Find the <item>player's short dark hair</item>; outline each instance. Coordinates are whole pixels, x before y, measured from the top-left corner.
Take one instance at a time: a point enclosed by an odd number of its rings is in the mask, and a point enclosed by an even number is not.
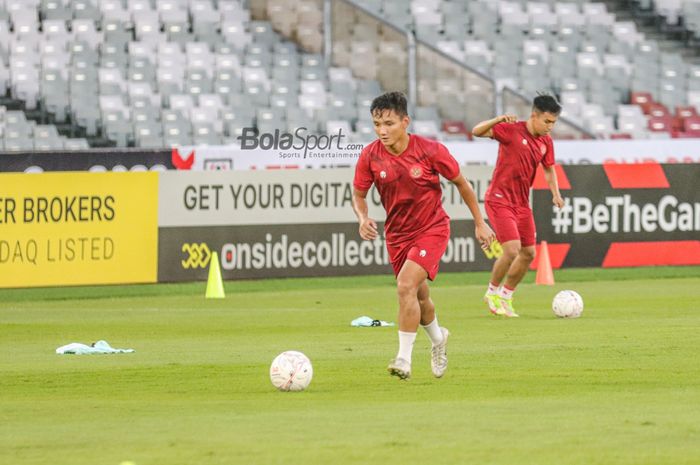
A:
[[[547,93],[538,93],[533,102],[533,110],[543,113],[547,112],[553,115],[558,115],[561,113],[562,107],[558,100],[552,95]]]
[[[371,103],[370,112],[372,116],[380,116],[385,111],[393,111],[401,118],[402,118],[408,115],[407,100],[406,96],[402,92],[394,91],[385,93],[375,98]]]

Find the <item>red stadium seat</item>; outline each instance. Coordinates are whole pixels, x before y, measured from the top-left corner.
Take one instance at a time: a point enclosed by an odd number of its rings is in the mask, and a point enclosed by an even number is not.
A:
[[[648,115],[648,109],[651,104],[655,102],[652,96],[649,92],[632,92],[630,95],[630,103],[635,104],[641,106],[644,113]]]
[[[632,139],[632,135],[628,133],[614,133],[610,134],[610,139]]]
[[[645,111],[645,113],[653,117],[663,117],[670,116],[670,112],[668,108],[664,105],[656,102],[653,102],[648,105],[648,111]]]
[[[683,130],[688,133],[693,134],[697,137],[700,135],[700,116],[691,116],[683,119]]]
[[[651,116],[648,120],[648,129],[653,132],[666,132],[670,133],[672,128],[672,118],[669,116]]]
[[[673,138],[700,138],[700,133],[695,134],[682,131],[675,131],[675,130],[671,132],[672,139]]]
[[[461,134],[467,136],[471,141],[472,136],[469,130],[465,126],[464,122],[457,120],[444,120],[442,124],[442,130],[447,133],[452,134]]]
[[[685,118],[696,116],[698,116],[697,109],[693,106],[677,106],[675,110],[676,117]]]

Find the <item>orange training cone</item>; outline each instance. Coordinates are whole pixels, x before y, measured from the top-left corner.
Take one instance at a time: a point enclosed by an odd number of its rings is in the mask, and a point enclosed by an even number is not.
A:
[[[554,285],[554,277],[550,258],[546,241],[542,241],[540,245],[539,256],[535,283],[538,285]]]

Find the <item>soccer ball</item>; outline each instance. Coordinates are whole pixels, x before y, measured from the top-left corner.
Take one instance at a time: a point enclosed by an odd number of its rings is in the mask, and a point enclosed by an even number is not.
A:
[[[270,378],[273,385],[280,391],[301,391],[307,388],[312,379],[313,373],[313,369],[310,361],[308,357],[302,353],[297,351],[285,351],[278,355],[273,361],[270,367]]]
[[[570,290],[563,290],[556,294],[552,303],[552,310],[557,317],[564,318],[577,318],[581,316],[584,307],[582,298],[577,292]]]

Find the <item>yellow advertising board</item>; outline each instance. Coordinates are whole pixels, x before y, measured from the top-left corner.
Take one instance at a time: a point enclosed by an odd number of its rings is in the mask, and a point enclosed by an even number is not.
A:
[[[0,174],[0,287],[16,287],[156,282],[157,276],[158,228],[158,172],[78,173],[4,174]]]

